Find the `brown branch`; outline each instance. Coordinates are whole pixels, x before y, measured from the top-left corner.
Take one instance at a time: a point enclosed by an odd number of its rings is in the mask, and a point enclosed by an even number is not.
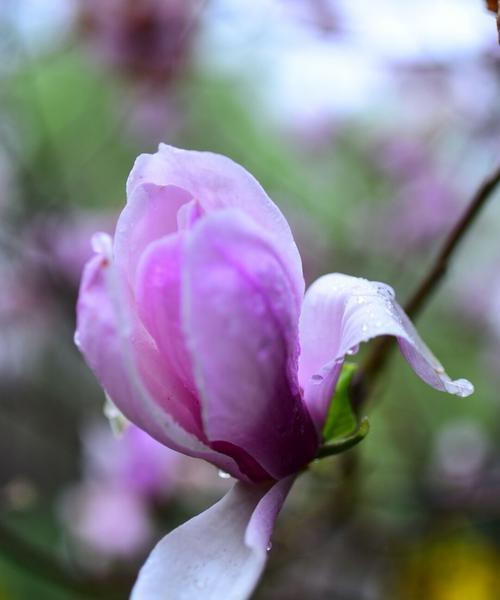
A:
[[[500,182],[500,167],[498,167],[494,173],[480,186],[467,209],[446,240],[430,271],[417,288],[405,306],[405,311],[411,319],[416,316],[446,273],[448,269],[450,258],[464,236],[475,221],[481,210],[494,191],[496,187]]]
[[[405,310],[410,318],[415,318],[438,286],[449,268],[450,259],[461,241],[500,182],[500,167],[498,167],[484,182],[478,189],[464,214],[449,234],[436,258],[432,264],[430,270],[416,288],[405,306]],[[358,412],[366,400],[375,382],[386,363],[394,343],[393,338],[382,338],[375,343],[373,349],[354,380],[351,389],[351,397],[354,406]]]

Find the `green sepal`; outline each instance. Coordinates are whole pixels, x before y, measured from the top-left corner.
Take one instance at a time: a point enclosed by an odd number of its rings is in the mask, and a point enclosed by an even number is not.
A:
[[[369,431],[369,423],[368,418],[364,417],[355,431],[350,435],[343,438],[339,438],[324,445],[320,448],[316,457],[318,459],[342,453],[356,445],[365,438]]]
[[[347,362],[343,364],[333,397],[330,404],[325,424],[322,433],[325,442],[339,438],[344,438],[348,437],[358,429],[358,422],[350,403],[349,394],[349,387],[352,379],[357,369],[357,364]]]

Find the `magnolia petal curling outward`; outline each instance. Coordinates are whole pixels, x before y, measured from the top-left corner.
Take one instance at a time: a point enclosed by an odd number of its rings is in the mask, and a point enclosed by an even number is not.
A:
[[[250,597],[266,564],[268,547],[276,518],[295,478],[289,477],[274,484],[251,485],[241,482],[236,483],[223,499],[209,509],[177,528],[160,541],[153,550],[140,572],[130,600],[157,600],[161,598],[180,600],[218,600],[223,599],[244,600]]]
[[[462,396],[469,396],[473,391],[473,387],[467,380],[461,379],[454,381],[449,378],[442,366],[422,340],[406,315],[395,299],[393,290],[387,285],[341,274],[330,274],[319,278],[308,290],[305,296],[300,319],[300,332],[301,354],[299,358],[299,379],[304,389],[306,402],[318,428],[322,427],[342,363],[346,355],[357,352],[359,344],[378,336],[391,335],[397,338],[402,353],[418,376],[435,389]]]
[[[107,251],[107,254],[99,253],[88,263],[84,271],[78,300],[76,342],[106,392],[119,409],[129,419],[162,443],[185,454],[206,459],[239,479],[247,480],[233,459],[210,448],[190,431],[196,424],[189,424],[190,414],[180,412],[191,400],[184,387],[160,360],[155,347],[149,341],[147,333],[139,323],[120,283],[109,249],[110,243],[104,243],[101,236],[95,245],[97,250]]]
[[[254,177],[242,167],[227,157],[209,152],[190,151],[176,148],[161,143],[156,154],[142,154],[137,158],[127,182],[127,191],[128,203],[125,212],[130,210],[128,206],[141,201],[142,192],[141,188],[144,184],[166,188],[163,199],[168,204],[170,190],[182,190],[185,198],[190,197],[198,202],[203,212],[208,213],[228,208],[235,208],[243,212],[272,236],[278,252],[281,256],[291,278],[297,304],[299,307],[303,296],[304,284],[301,259],[289,226],[284,216]],[[148,210],[146,205],[143,210]]]

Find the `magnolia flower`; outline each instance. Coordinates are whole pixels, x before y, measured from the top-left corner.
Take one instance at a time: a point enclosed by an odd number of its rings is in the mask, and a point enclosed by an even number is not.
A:
[[[108,395],[128,419],[166,445],[185,454],[206,459],[238,480],[230,492],[216,505],[170,533],[158,543],[140,573],[132,594],[132,599],[181,598],[247,598],[253,590],[264,567],[274,521],[297,473],[314,458],[322,441],[322,427],[344,358],[356,351],[360,343],[380,335],[396,335],[403,355],[421,378],[436,389],[463,396],[472,393],[472,386],[465,380],[452,381],[422,341],[396,301],[389,286],[341,274],[323,275],[305,294],[300,256],[285,218],[250,173],[227,158],[213,153],[187,151],[161,145],[157,154],[139,156],[127,182],[128,201],[118,221],[113,241],[102,233],[92,239],[96,255],[85,267],[79,296],[76,342]]]

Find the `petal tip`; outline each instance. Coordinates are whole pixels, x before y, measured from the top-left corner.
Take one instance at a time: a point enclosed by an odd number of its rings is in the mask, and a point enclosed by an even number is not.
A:
[[[101,232],[97,232],[92,236],[91,241],[91,245],[94,252],[98,254],[102,255],[107,258],[111,258],[112,252],[112,239],[110,235],[106,233]]]
[[[452,380],[444,382],[445,388],[448,393],[464,398],[469,396],[474,393],[474,387],[472,383],[465,379],[457,379],[459,380],[452,381]]]

